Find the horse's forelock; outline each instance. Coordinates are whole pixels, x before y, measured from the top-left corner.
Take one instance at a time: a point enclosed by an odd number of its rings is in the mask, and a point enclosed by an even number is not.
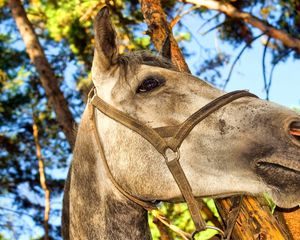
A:
[[[126,76],[129,67],[131,71],[135,72],[140,65],[145,65],[164,68],[169,69],[171,69],[175,71],[179,70],[167,59],[160,56],[157,56],[148,51],[134,51],[136,52],[132,52],[120,55],[118,61],[119,65],[123,71]]]

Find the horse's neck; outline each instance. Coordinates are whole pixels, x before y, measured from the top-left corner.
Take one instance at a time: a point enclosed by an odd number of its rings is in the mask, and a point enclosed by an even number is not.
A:
[[[90,124],[85,111],[85,113],[78,132],[72,165],[68,178],[65,191],[63,217],[63,231],[64,239],[107,239],[111,240],[116,239],[151,239],[147,218],[147,212],[139,206],[130,201],[119,192],[110,181],[107,176],[101,162],[100,156],[95,147],[95,140],[93,134],[89,128]]]
[[[107,193],[100,191],[102,195],[90,194],[84,197],[73,193],[71,188],[70,217],[70,226],[69,233],[70,239],[99,239],[108,240],[131,239],[143,239],[147,240],[151,239],[147,218],[147,212],[142,208],[122,197],[113,193]],[[78,197],[76,201],[74,201],[74,197]]]
[[[151,239],[150,234],[147,218],[147,212],[139,207],[134,203],[121,199],[113,195],[107,195],[102,206],[104,211],[103,220],[104,230],[101,234],[101,239],[143,239],[147,240]]]

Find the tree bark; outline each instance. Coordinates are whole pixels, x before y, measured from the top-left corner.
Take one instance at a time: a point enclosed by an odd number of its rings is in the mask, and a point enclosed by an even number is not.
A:
[[[290,210],[288,209],[275,209],[275,215],[278,216],[279,220],[279,221],[284,222],[284,223],[289,231],[289,233],[293,236],[293,240],[300,240],[300,208],[299,206],[295,208]]]
[[[280,225],[275,217],[271,214],[270,208],[266,202],[263,198],[254,198],[246,195],[243,199],[241,209],[233,230],[232,235],[232,239],[237,240],[255,240],[259,239],[268,240],[287,240],[292,239],[288,231],[284,229],[284,227]],[[230,211],[232,207],[233,203],[230,197],[225,199],[215,201],[217,206],[220,214],[224,222],[226,222]]]
[[[42,85],[45,90],[49,103],[52,107],[56,115],[57,122],[61,127],[71,147],[73,147],[75,140],[75,133],[74,129],[75,123],[67,102],[63,94],[59,88],[59,83],[47,59],[36,34],[29,20],[22,4],[20,0],[9,0],[8,4],[10,8],[14,19],[22,37],[26,47],[26,50],[32,63],[34,64],[39,75]]]
[[[161,52],[165,41],[169,37],[170,42],[171,60],[178,69],[183,72],[190,72],[189,68],[185,61],[181,51],[172,33],[172,29],[166,19],[166,15],[163,10],[161,6],[160,0],[141,0],[141,8],[145,21],[148,25],[148,29],[147,33],[150,35],[152,43],[154,44],[156,49]]]
[[[248,196],[243,198],[241,208],[241,214],[239,215],[237,223],[234,228],[233,233],[233,239],[240,239],[247,240],[251,239],[282,240],[292,239],[291,238],[278,222],[274,216],[270,212],[269,208],[264,204],[254,198]],[[171,40],[176,42],[173,36],[169,26],[166,20],[166,16],[161,7],[159,0],[141,0],[141,6],[144,17],[149,29],[148,33],[149,33],[154,44],[157,50],[161,50],[167,35]],[[177,48],[176,51],[176,56],[171,55],[171,61],[182,71],[189,72],[188,68],[180,49],[176,43]],[[226,222],[226,216],[230,211],[233,204],[228,197],[227,199],[216,200],[224,222]],[[214,1],[208,0],[198,2],[212,2],[218,6],[222,3]],[[228,12],[235,15],[237,17],[236,13],[232,12],[235,9],[229,8]],[[269,32],[272,32],[273,28],[269,26],[268,27]],[[183,2],[196,2],[196,0],[189,0]],[[249,23],[256,22],[252,19],[248,21]],[[264,25],[262,26],[266,27],[268,26]],[[294,44],[295,49],[296,44]]]
[[[299,206],[296,210],[289,212],[283,212],[283,216],[286,224],[287,225],[289,230],[292,235],[294,240],[300,240],[300,210]]]
[[[33,133],[36,149],[36,156],[38,160],[39,173],[40,183],[41,186],[44,191],[45,197],[44,221],[44,240],[49,240],[49,225],[50,205],[50,191],[47,185],[47,183],[45,171],[45,163],[42,155],[42,151],[41,146],[39,142],[38,126],[37,125],[35,116],[33,116]]]
[[[270,37],[279,40],[287,47],[294,49],[300,54],[300,40],[291,36],[287,33],[281,30],[277,29],[271,25],[248,13],[240,11],[231,4],[224,1],[206,0],[180,0],[181,2],[188,3],[214,10],[221,12],[232,18],[239,19],[259,29],[264,33]]]
[[[153,222],[157,227],[160,233],[160,240],[172,240],[172,239],[168,231],[168,229],[160,220],[155,217],[153,217]]]

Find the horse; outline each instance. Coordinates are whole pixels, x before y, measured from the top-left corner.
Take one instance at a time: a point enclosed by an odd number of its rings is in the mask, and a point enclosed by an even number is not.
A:
[[[247,92],[241,91],[226,94],[200,79],[188,73],[181,72],[164,56],[157,56],[145,51],[138,51],[121,55],[118,51],[116,33],[110,20],[108,8],[104,7],[99,12],[94,20],[95,48],[92,70],[93,88],[79,126],[71,164],[65,186],[62,219],[62,234],[64,239],[151,239],[146,210],[159,201],[178,202],[187,201],[192,214],[194,197],[221,197],[239,194],[259,195],[267,193],[278,206],[286,208],[297,206],[300,201],[300,138],[292,132],[300,132],[300,116],[292,110],[268,101],[262,100]],[[194,216],[196,225],[202,220]]]

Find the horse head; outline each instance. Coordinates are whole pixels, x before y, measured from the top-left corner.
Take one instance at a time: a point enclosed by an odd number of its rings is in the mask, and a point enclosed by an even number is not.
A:
[[[196,197],[217,197],[243,193],[254,195],[268,193],[277,205],[283,207],[293,207],[300,203],[300,140],[298,136],[300,129],[300,115],[285,107],[261,99],[245,96],[229,103],[209,115],[193,128],[185,138],[180,146],[180,164]],[[122,55],[118,53],[116,32],[110,20],[107,8],[103,8],[98,14],[95,21],[95,51],[92,72],[92,77],[97,96],[114,108],[152,129],[168,127],[173,130],[202,107],[223,95],[224,93],[200,79],[188,73],[180,72],[168,59],[145,52],[135,52]],[[97,129],[111,174],[117,183],[129,194],[144,201],[182,201],[182,195],[160,152],[144,137],[98,110],[94,111]],[[95,201],[103,202],[104,191],[112,193],[117,191],[107,178],[98,152],[94,149],[95,141],[89,130],[87,109],[83,117],[76,142],[73,161],[67,185],[68,196],[66,202],[85,209],[92,208],[91,215],[99,211],[98,218],[102,214]],[[86,213],[80,212],[77,217],[82,217]],[[95,214],[92,221],[97,221]],[[92,181],[88,180],[94,176]]]

